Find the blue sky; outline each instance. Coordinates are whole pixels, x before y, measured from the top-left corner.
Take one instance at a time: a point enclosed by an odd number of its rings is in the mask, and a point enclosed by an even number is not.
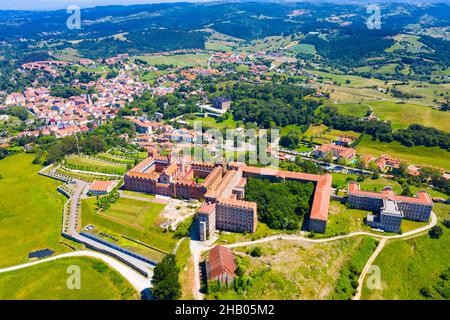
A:
[[[158,3],[189,2],[204,2],[209,0],[0,0],[0,10],[41,10],[64,9],[71,5],[77,5],[81,7],[90,7],[104,5],[128,5],[137,4],[154,3]]]

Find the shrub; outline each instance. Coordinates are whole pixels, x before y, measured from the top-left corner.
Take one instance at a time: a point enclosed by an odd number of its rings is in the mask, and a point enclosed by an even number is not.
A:
[[[443,234],[443,229],[439,226],[435,226],[431,228],[429,232],[429,236],[434,239],[439,239]]]
[[[254,257],[258,257],[262,256],[263,252],[261,247],[258,246],[258,247],[253,248],[253,249],[250,253],[251,256]]]

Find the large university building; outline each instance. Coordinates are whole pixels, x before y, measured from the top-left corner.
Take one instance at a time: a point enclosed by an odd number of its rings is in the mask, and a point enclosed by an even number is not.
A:
[[[403,218],[410,220],[421,221],[428,221],[432,210],[433,204],[432,200],[428,193],[424,191],[419,191],[415,197],[399,196],[395,194],[391,187],[386,187],[379,193],[360,190],[359,185],[355,182],[351,182],[348,187],[348,200],[350,208],[376,212],[379,215],[368,215],[366,223],[372,227],[382,229],[391,232],[400,232],[401,223]]]
[[[207,240],[216,230],[255,233],[257,224],[257,203],[245,201],[245,188],[248,177],[256,177],[269,179],[273,181],[294,180],[305,182],[313,182],[315,186],[314,197],[309,218],[309,229],[318,232],[325,232],[331,191],[331,175],[317,175],[284,171],[272,169],[252,167],[241,163],[221,164],[214,164],[194,162],[190,163],[183,160],[173,160],[169,157],[156,156],[148,158],[129,171],[124,178],[124,189],[187,199],[193,198],[205,201],[197,214],[197,223],[200,240]]]

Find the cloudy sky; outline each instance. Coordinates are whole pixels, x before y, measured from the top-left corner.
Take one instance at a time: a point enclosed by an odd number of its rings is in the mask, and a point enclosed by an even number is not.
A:
[[[81,7],[91,7],[103,5],[130,5],[134,4],[157,3],[165,3],[182,2],[199,2],[212,1],[210,0],[0,0],[0,10],[41,10],[64,9],[71,5],[77,5]]]

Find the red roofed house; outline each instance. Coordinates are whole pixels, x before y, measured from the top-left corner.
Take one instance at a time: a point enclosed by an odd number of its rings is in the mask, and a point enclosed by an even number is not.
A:
[[[108,193],[112,191],[115,186],[116,183],[113,181],[94,181],[91,185],[89,189],[88,193],[94,195],[103,195]]]
[[[316,157],[320,158],[324,156],[325,154],[330,153],[335,157],[339,159],[339,158],[352,159],[355,155],[355,149],[333,144],[324,144],[317,148],[314,152]]]
[[[223,246],[219,245],[210,250],[206,264],[207,277],[208,281],[217,281],[228,284],[232,283],[235,277],[235,272],[237,268],[234,260],[234,256],[231,250]]]

